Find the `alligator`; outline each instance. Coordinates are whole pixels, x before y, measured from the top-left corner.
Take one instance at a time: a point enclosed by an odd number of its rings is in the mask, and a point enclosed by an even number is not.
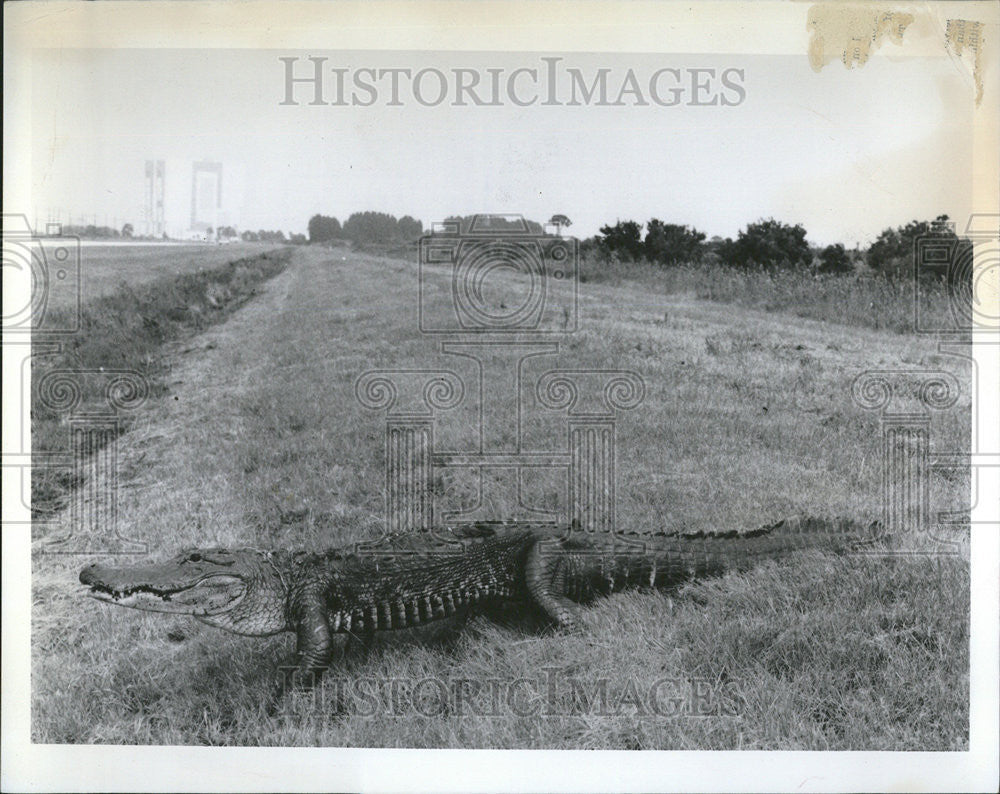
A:
[[[291,630],[297,638],[297,682],[317,682],[339,649],[334,635],[345,634],[365,641],[378,631],[424,626],[449,617],[464,616],[501,603],[529,604],[559,630],[570,631],[579,626],[580,606],[602,596],[632,587],[670,588],[688,580],[751,567],[760,560],[779,558],[802,548],[843,552],[879,543],[881,527],[876,521],[866,527],[847,520],[794,518],[744,533],[675,533],[605,536],[600,540],[573,527],[554,534],[552,525],[480,523],[434,535],[452,544],[422,547],[420,538],[397,536],[368,551],[354,547],[320,552],[211,548],[187,550],[162,563],[117,567],[93,564],[81,570],[79,579],[93,597],[107,603],[147,611],[191,615],[201,622],[242,635],[261,637]]]

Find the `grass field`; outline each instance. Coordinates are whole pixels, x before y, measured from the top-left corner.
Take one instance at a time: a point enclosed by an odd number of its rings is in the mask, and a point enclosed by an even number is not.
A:
[[[599,252],[590,252],[580,261],[580,278],[586,282],[650,289],[659,295],[688,295],[717,302],[733,303],[752,309],[785,312],[798,317],[911,334],[915,324],[913,278],[891,280],[871,274],[819,274],[806,271],[788,271],[746,270],[721,264],[695,263],[669,267],[647,262],[619,261]],[[920,318],[924,328],[952,329],[955,324],[949,291],[943,284],[923,282],[920,289]]]
[[[209,269],[243,257],[251,256],[275,247],[261,244],[244,243],[221,245],[189,244],[152,245],[141,244],[85,245],[80,248],[80,269],[81,298],[85,302],[112,292],[124,284],[134,288],[163,277]],[[53,302],[50,307],[55,310],[64,309],[76,299],[74,290],[52,290]]]
[[[291,251],[257,246],[225,246],[226,256],[220,256],[223,248],[203,248],[202,260],[187,247],[163,246],[102,246],[82,250],[99,252],[88,259],[86,271],[104,275],[85,280],[90,291],[78,305],[55,305],[46,311],[53,327],[72,328],[78,323],[81,331],[61,341],[58,347],[39,350],[32,360],[33,404],[31,418],[32,450],[37,454],[58,453],[66,446],[67,414],[60,402],[59,385],[52,389],[46,386],[46,375],[57,376],[57,385],[67,372],[80,396],[76,413],[99,412],[106,409],[104,370],[131,373],[154,396],[162,393],[164,373],[171,367],[170,345],[214,323],[220,322],[255,295],[260,283],[281,270]],[[64,509],[70,492],[79,485],[76,474],[63,468],[42,468],[35,471],[32,480],[32,510],[35,521]],[[125,432],[131,423],[128,413],[120,413],[118,432]],[[98,258],[101,253],[109,257],[107,262]]]
[[[292,653],[292,635],[262,640],[230,636],[191,620],[110,608],[83,597],[75,575],[93,557],[48,555],[40,542],[33,558],[32,724],[35,742],[639,749],[963,749],[968,747],[969,578],[963,555],[832,558],[808,554],[662,594],[632,593],[609,598],[587,611],[581,634],[555,637],[530,625],[475,620],[455,639],[385,643],[367,657],[354,656],[314,694],[292,696],[278,715],[265,714],[265,694]],[[378,536],[383,522],[384,413],[363,409],[354,398],[354,380],[368,368],[461,367],[418,332],[416,266],[365,254],[298,249],[289,267],[266,283],[258,297],[175,352],[164,393],[151,401],[121,444],[120,512],[124,536],[148,542],[151,556],[165,556],[184,546],[233,545],[317,548]],[[658,293],[643,286],[586,283],[580,294],[580,330],[561,339],[560,356],[538,366],[636,370],[647,382],[646,399],[618,422],[618,524],[632,528],[749,529],[796,512],[870,520],[880,516],[880,433],[877,416],[850,401],[850,382],[865,369],[946,369],[964,385],[958,405],[933,417],[933,449],[966,452],[969,438],[969,369],[921,337]],[[969,479],[936,475],[931,484],[934,510],[968,510]],[[652,713],[649,693],[679,704],[676,713]],[[444,480],[441,491],[468,505],[462,482]],[[486,506],[500,518],[511,506],[498,494]],[[456,440],[469,430],[468,418],[457,408]],[[474,705],[463,708],[449,692],[466,691]],[[447,290],[448,272],[431,275],[431,285]]]

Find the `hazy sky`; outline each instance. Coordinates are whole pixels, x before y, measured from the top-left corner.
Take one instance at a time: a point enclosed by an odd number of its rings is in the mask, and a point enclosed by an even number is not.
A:
[[[240,226],[303,231],[312,213],[345,216],[366,209],[416,216],[427,225],[450,214],[517,212],[542,221],[558,211],[574,220],[573,232],[582,238],[617,217],[691,224],[711,235],[733,236],[747,222],[768,216],[805,225],[812,243],[867,243],[884,227],[945,212],[959,218],[970,212],[971,110],[969,82],[947,58],[875,57],[861,69],[847,70],[839,62],[813,73],[805,56],[725,56],[564,54],[559,67],[578,68],[589,77],[608,67],[614,94],[630,67],[642,85],[659,68],[741,69],[745,99],[735,106],[518,106],[484,107],[422,106],[409,99],[400,107],[388,106],[386,82],[373,106],[310,106],[311,87],[296,86],[297,106],[285,106],[285,57],[300,56],[296,73],[309,74],[308,56],[326,57],[330,68],[472,68],[485,75],[487,69],[539,68],[556,53],[427,53],[260,50],[41,50],[32,62],[33,212],[96,215],[98,221],[142,222],[143,161],[155,158],[221,161],[230,173],[245,172]],[[327,71],[323,88],[333,93],[333,73]]]

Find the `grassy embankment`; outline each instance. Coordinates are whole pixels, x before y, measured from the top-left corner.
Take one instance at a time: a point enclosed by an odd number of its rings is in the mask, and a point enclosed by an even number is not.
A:
[[[718,264],[688,264],[668,267],[644,262],[619,261],[593,252],[581,258],[580,273],[582,281],[600,284],[623,285],[641,285],[661,295],[689,294],[701,299],[738,305],[759,310],[786,313],[799,317],[876,329],[886,329],[901,333],[913,333],[915,289],[912,279],[891,280],[872,274],[837,275],[790,271],[745,270]],[[954,322],[947,289],[941,284],[923,284],[920,289],[922,323],[931,328],[953,328]]]
[[[968,746],[968,569],[960,558],[928,555],[885,559],[804,555],[663,594],[635,593],[608,598],[587,611],[582,633],[552,637],[530,625],[472,622],[457,641],[381,648],[368,658],[352,657],[315,695],[292,697],[275,717],[264,713],[266,694],[293,648],[290,634],[265,640],[230,636],[185,618],[120,611],[77,596],[76,573],[89,560],[36,555],[34,562],[32,737],[38,742],[689,749],[961,749]],[[356,377],[370,368],[448,367],[471,379],[475,370],[417,333],[416,269],[408,262],[306,249],[250,303],[178,352],[166,381],[167,395],[149,401],[140,431],[121,437],[123,469],[143,471],[120,495],[124,535],[147,541],[157,557],[194,544],[317,548],[378,536],[383,516],[384,413],[363,409],[353,397]],[[536,359],[524,372],[530,378],[551,367],[636,370],[648,384],[645,402],[618,422],[618,523],[631,528],[748,529],[796,512],[869,520],[880,515],[878,416],[852,403],[849,384],[864,369],[949,369],[967,386],[969,369],[925,338],[702,301],[688,294],[664,295],[628,280],[619,285],[584,283],[579,331],[561,338],[559,357]],[[959,452],[969,447],[968,392],[953,410],[934,415],[934,448]],[[456,447],[470,440],[477,397],[471,392],[466,403],[442,418],[441,443]],[[968,508],[968,478],[935,474],[931,484],[934,509]],[[500,517],[512,510],[499,475],[487,477],[486,509]],[[451,504],[469,504],[467,482],[443,475],[439,491]],[[677,715],[650,713],[649,693],[655,688],[661,706],[675,695],[683,706]],[[481,686],[464,709],[440,691]],[[430,277],[430,289],[449,290],[448,272]],[[544,501],[551,495],[541,480],[529,497]],[[526,413],[539,411],[526,387]]]
[[[168,344],[222,321],[257,293],[261,283],[281,271],[289,259],[290,250],[254,251],[198,247],[133,247],[84,249],[79,332],[66,339],[58,352],[36,356],[32,362],[32,449],[37,453],[57,452],[67,447],[65,413],[42,399],[37,387],[45,373],[52,370],[91,371],[103,369],[132,371],[145,380],[152,395],[163,393],[163,378],[170,366]],[[70,491],[78,485],[69,471],[54,469],[37,469],[32,480],[32,511],[37,520],[64,507]],[[86,411],[89,406],[103,407],[105,381],[81,375],[72,377],[81,394],[81,403],[77,410]],[[57,304],[52,307],[51,327],[73,327],[74,306]],[[120,428],[127,431],[131,417],[124,415]]]

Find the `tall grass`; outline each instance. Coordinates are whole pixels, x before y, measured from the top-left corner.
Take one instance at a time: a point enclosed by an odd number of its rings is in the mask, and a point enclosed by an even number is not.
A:
[[[56,353],[37,355],[32,359],[32,396],[31,417],[32,447],[34,454],[63,451],[66,444],[65,413],[42,400],[37,387],[46,372],[67,369],[81,396],[80,410],[104,402],[104,385],[99,378],[88,378],[85,373],[107,369],[131,370],[147,381],[151,394],[163,393],[163,375],[166,370],[165,345],[223,320],[255,294],[260,283],[284,270],[291,253],[290,248],[261,254],[195,272],[166,276],[137,287],[122,281],[117,290],[84,303],[81,308],[79,332],[70,337]],[[32,480],[32,512],[36,519],[63,508],[70,491],[77,485],[69,471],[55,468],[42,468],[35,471]],[[55,317],[53,321],[70,327],[70,317]],[[67,315],[72,309],[57,309],[55,315]],[[118,427],[123,431],[128,428],[127,419]]]
[[[716,263],[691,263],[675,266],[665,266],[643,261],[625,261],[591,250],[580,258],[580,281],[618,285],[637,283],[667,294],[693,294],[696,298],[740,305],[771,312],[782,312],[806,318],[906,333],[914,332],[916,291],[911,280],[890,280],[874,274],[854,274],[840,275],[793,271],[745,270]],[[945,285],[921,285],[921,317],[930,327],[949,328],[954,323],[948,290]]]

